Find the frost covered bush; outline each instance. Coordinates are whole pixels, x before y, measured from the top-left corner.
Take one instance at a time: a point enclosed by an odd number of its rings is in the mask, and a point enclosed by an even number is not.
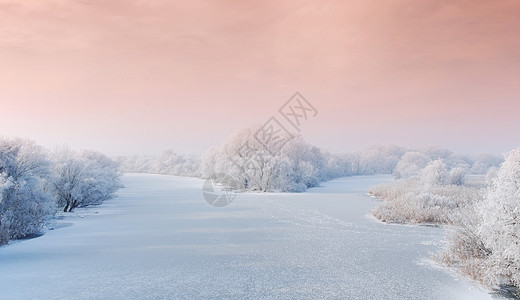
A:
[[[412,179],[398,180],[391,183],[381,185],[371,188],[369,192],[374,196],[384,200],[373,212],[374,216],[385,222],[398,223],[421,223],[450,224],[457,223],[464,213],[464,209],[479,197],[480,192],[477,188],[456,186],[457,185],[425,185],[420,181]]]
[[[478,187],[462,186],[465,180],[465,171],[460,167],[455,167],[450,170],[444,160],[438,159],[428,162],[426,158],[431,157],[417,152],[407,152],[403,157],[397,167],[396,172],[402,172],[395,177],[402,177],[394,182],[373,187],[369,192],[374,196],[385,201],[372,213],[384,222],[454,224],[463,214],[464,208],[472,204],[479,196],[480,191]],[[445,152],[440,152],[435,155],[439,156]],[[423,165],[422,169],[418,168]]]
[[[55,175],[52,185],[58,204],[62,208],[64,212],[69,212],[78,207],[101,204],[104,201],[112,198],[115,192],[120,187],[118,166],[115,162],[106,156],[100,153],[92,151],[86,151],[76,152],[66,148],[56,150],[52,156],[53,168]]]
[[[464,274],[476,280],[489,284],[491,283],[485,279],[486,268],[487,269],[486,261],[491,251],[486,247],[478,231],[480,224],[480,220],[477,215],[474,205],[467,208],[457,223],[451,231],[451,236],[448,242],[448,247],[438,257],[440,261],[449,266],[458,268]]]
[[[31,141],[22,139],[9,139],[1,138],[0,144],[0,244],[5,244],[10,240],[40,233],[43,227],[55,212],[55,202],[48,188],[47,179],[52,177],[51,166],[44,150]]]

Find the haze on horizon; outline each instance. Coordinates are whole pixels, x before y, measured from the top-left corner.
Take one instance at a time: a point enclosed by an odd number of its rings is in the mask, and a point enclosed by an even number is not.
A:
[[[158,153],[168,147],[182,153],[202,153],[210,146],[220,144],[232,133],[241,128],[267,121],[295,91],[299,91],[318,109],[319,115],[303,125],[302,134],[308,142],[335,152],[352,151],[374,144],[389,143],[411,147],[435,145],[466,153],[501,153],[520,146],[520,38],[520,1],[448,0],[332,1],[190,1],[183,2],[131,0],[127,1],[50,0],[0,1],[0,135],[28,137],[48,146],[65,143],[75,148],[92,148],[112,155]]]

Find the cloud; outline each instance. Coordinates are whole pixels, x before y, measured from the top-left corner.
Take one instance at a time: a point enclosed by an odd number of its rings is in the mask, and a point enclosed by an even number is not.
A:
[[[520,88],[517,79],[520,75],[520,40],[515,36],[520,30],[520,2],[513,0],[426,0],[356,1],[352,0],[300,1],[293,0],[243,1],[156,1],[134,0],[123,1],[53,0],[0,1],[0,102],[12,111],[35,110],[56,107],[63,111],[95,112],[101,109],[115,115],[123,108],[130,113],[119,116],[121,122],[130,122],[145,106],[149,119],[161,119],[162,124],[178,125],[193,117],[185,114],[169,120],[162,112],[180,109],[191,112],[202,106],[207,111],[203,118],[217,123],[217,116],[231,112],[237,117],[224,121],[230,128],[244,126],[243,122],[254,119],[255,114],[268,113],[277,107],[280,99],[299,89],[309,98],[319,99],[322,112],[329,113],[325,127],[340,131],[348,127],[344,121],[356,122],[370,134],[376,127],[393,122],[409,127],[422,117],[442,122],[448,110],[452,119],[461,118],[468,124],[478,125],[487,114],[492,116],[484,125],[498,129],[496,119],[504,118],[507,124],[515,123],[512,116],[493,106],[516,108]],[[6,122],[13,121],[10,116],[3,116]],[[369,123],[366,115],[374,116]]]

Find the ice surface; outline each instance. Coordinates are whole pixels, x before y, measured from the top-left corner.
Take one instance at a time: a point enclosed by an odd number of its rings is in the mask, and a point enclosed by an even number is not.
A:
[[[81,210],[56,222],[55,229],[38,238],[16,242],[0,248],[0,299],[28,298],[47,299],[147,299],[167,298],[184,299],[209,298],[260,298],[271,299],[294,298],[389,299],[490,299],[489,295],[472,283],[453,275],[428,260],[430,253],[439,249],[445,236],[444,229],[434,227],[387,225],[366,217],[378,202],[365,194],[369,186],[391,179],[387,176],[355,177],[338,179],[300,194],[239,194],[230,206],[222,208],[211,207],[201,196],[202,180],[170,176],[133,174],[123,176],[124,187],[118,197],[100,206]]]

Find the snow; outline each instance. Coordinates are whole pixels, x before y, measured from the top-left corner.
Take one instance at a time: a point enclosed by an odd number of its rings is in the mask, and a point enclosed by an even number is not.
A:
[[[121,180],[126,187],[118,192],[118,197],[97,207],[79,210],[56,221],[55,229],[38,238],[14,242],[0,249],[0,298],[72,299],[239,298],[332,298],[355,299],[491,299],[489,295],[476,285],[450,273],[429,260],[430,254],[443,246],[444,229],[431,227],[387,225],[366,217],[378,202],[365,194],[369,186],[391,180],[389,176],[352,177],[336,179],[304,193],[239,193],[233,203],[225,208],[214,208],[201,197],[202,180],[160,175],[127,174]]]

